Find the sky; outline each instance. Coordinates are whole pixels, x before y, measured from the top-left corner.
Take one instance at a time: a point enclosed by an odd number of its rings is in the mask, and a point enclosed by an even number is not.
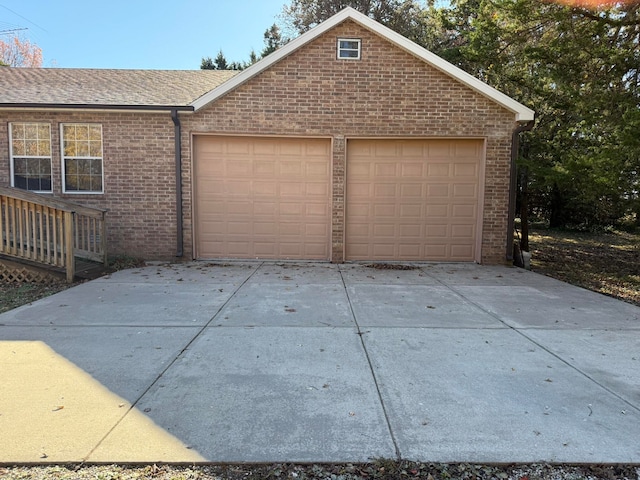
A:
[[[171,70],[199,69],[203,57],[215,57],[221,49],[228,61],[247,61],[252,48],[259,54],[264,46],[264,31],[278,20],[286,0],[59,0],[0,0],[0,32],[13,29],[26,28],[18,33],[41,48],[43,53],[43,67],[74,68],[169,69]],[[11,35],[1,34],[0,38],[6,41]]]

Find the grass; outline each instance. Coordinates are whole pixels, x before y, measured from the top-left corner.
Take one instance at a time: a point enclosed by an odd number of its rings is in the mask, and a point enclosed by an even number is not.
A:
[[[0,313],[2,313],[45,297],[66,289],[69,285],[65,283],[46,284],[26,283],[21,284],[13,283],[0,282]]]
[[[596,233],[543,229],[533,229],[530,235],[530,250],[532,254],[532,270],[567,282],[600,293],[640,306],[640,234],[617,231],[602,233]]]

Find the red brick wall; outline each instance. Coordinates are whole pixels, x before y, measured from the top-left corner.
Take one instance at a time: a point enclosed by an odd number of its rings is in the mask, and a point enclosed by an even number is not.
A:
[[[485,188],[482,251],[482,263],[503,262],[505,255],[511,132],[515,125],[513,114],[453,79],[352,22],[348,21],[323,35],[196,114],[182,116],[184,130],[183,147],[184,180],[190,179],[189,132],[270,135],[333,136],[332,261],[341,262],[344,257],[345,140],[351,137],[415,137],[419,138],[465,136],[486,139]],[[362,60],[336,60],[337,37],[362,38]],[[192,223],[190,213],[185,218],[185,247],[192,247]],[[185,181],[185,212],[191,212],[189,181]]]
[[[174,129],[169,113],[160,114],[130,113],[17,112],[0,112],[0,184],[6,186],[11,184],[9,163],[8,122],[42,122],[51,124],[53,185],[55,195],[83,205],[107,209],[108,254],[129,254],[149,259],[174,257],[176,252]],[[62,194],[60,135],[60,122],[97,123],[102,125],[103,139],[104,194]]]
[[[349,137],[412,137],[419,138],[460,136],[486,139],[485,189],[482,240],[482,262],[487,263],[503,262],[505,256],[511,131],[514,126],[514,115],[486,98],[352,22],[348,21],[323,35],[200,112],[180,115],[182,126],[184,236],[185,258],[192,259],[191,134],[199,132],[227,134],[320,136],[333,138],[332,221],[332,260],[343,261],[344,249],[345,144]],[[10,185],[7,122],[27,121],[48,122],[52,125],[54,194],[82,204],[108,209],[108,237],[110,253],[127,253],[148,258],[172,258],[176,251],[176,229],[173,125],[169,113],[129,113],[19,112],[0,112],[0,185]],[[61,195],[59,128],[60,122],[99,122],[103,127],[105,185],[105,195]],[[362,60],[336,60],[336,37],[362,38]]]

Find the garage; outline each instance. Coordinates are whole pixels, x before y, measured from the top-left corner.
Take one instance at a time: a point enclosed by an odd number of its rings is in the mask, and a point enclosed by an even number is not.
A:
[[[194,139],[194,171],[195,242],[196,258],[204,259],[223,258],[246,258],[328,260],[330,253],[330,198],[331,140],[324,138],[289,138],[197,135]]]
[[[346,218],[345,239],[347,260],[410,261],[478,261],[481,211],[481,173],[485,141],[466,139],[393,140],[385,139],[354,139],[347,142]]]

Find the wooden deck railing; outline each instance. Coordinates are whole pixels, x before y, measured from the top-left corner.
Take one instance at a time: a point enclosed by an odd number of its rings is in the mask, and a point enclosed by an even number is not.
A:
[[[72,282],[75,275],[75,257],[101,262],[107,265],[106,233],[105,210],[85,207],[57,198],[8,187],[0,187],[0,253],[12,257],[55,267],[63,268],[66,272],[67,281]]]

